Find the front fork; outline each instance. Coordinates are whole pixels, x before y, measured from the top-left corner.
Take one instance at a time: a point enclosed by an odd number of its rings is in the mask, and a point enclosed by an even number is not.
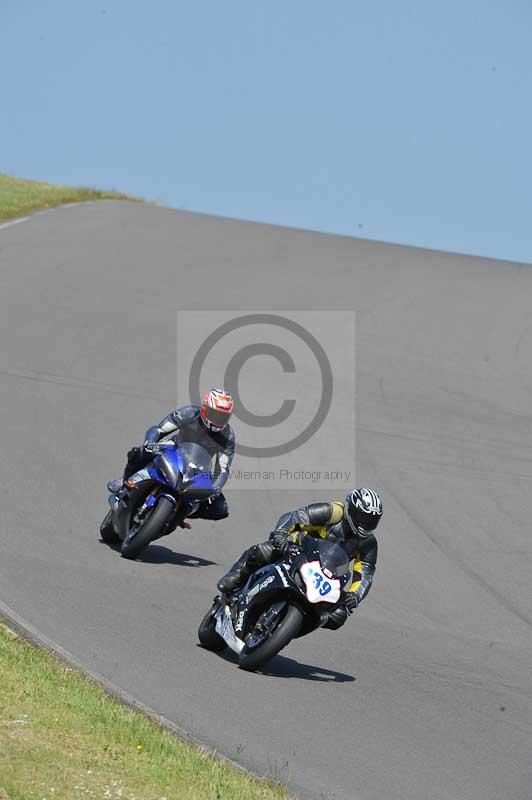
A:
[[[172,533],[178,526],[185,527],[183,524],[185,519],[193,514],[197,509],[200,503],[187,501],[180,497],[179,498],[164,492],[162,492],[154,497],[150,496],[151,500],[150,505],[152,507],[159,497],[167,497],[175,503],[174,515],[168,523],[165,529],[158,538]]]
[[[183,503],[180,498],[162,490],[161,487],[156,487],[150,491],[141,504],[137,506],[135,494],[140,491],[140,487],[126,488],[119,496],[114,503],[113,513],[115,517],[118,537],[122,541],[129,536],[131,529],[135,524],[142,525],[142,518],[156,503],[159,498],[166,497],[174,504],[174,515],[161,533],[161,537],[171,533],[184,519],[190,511],[187,503]],[[111,503],[111,496],[108,501]]]

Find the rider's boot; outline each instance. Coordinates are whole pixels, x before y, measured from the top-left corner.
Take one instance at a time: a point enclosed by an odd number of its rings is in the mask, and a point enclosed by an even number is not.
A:
[[[274,546],[269,542],[265,542],[253,546],[244,552],[227,573],[218,581],[217,586],[221,593],[227,594],[243,586],[253,572],[259,568],[271,562],[274,552]]]
[[[145,466],[151,460],[151,456],[147,457],[144,453],[142,448],[138,447],[134,447],[127,453],[127,461],[122,478],[113,480],[108,482],[107,487],[110,493],[117,494],[121,491],[124,486],[125,481],[127,480],[141,468]]]
[[[228,594],[245,583],[252,571],[248,568],[247,561],[248,551],[245,551],[242,555],[226,574],[220,578],[217,584],[218,590],[223,594]]]

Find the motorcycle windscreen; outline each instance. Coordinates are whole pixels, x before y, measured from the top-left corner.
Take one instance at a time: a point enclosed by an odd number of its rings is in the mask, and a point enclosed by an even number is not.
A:
[[[339,545],[328,540],[318,539],[307,535],[303,540],[302,544],[302,548],[309,561],[319,561],[324,572],[327,577],[340,579],[348,573],[350,569],[349,565],[350,561],[349,557],[345,550]]]
[[[191,499],[196,499],[200,500],[211,496],[213,492],[212,457],[206,449],[197,443],[182,443],[179,448],[182,461],[182,483],[181,492]]]

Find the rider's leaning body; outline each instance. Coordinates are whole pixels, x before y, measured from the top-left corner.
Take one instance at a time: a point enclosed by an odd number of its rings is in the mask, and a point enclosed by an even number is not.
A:
[[[203,397],[201,406],[190,405],[173,410],[163,420],[146,431],[143,447],[134,447],[128,453],[127,461],[122,480],[112,481],[108,484],[109,491],[118,492],[125,481],[149,464],[154,456],[154,445],[166,441],[173,441],[177,446],[187,443],[198,444],[208,452],[213,462],[213,496],[207,500],[200,503],[190,517],[214,520],[222,519],[228,516],[228,506],[222,490],[228,479],[235,448],[235,436],[229,421],[233,407],[233,401],[229,394],[222,389],[212,389]]]
[[[342,546],[351,560],[350,566],[353,576],[353,581],[348,591],[354,595],[358,605],[367,594],[371,586],[376,567],[378,547],[376,537],[372,534],[363,538],[345,530],[344,522],[345,510],[345,501],[335,501],[314,503],[283,515],[278,521],[275,531],[286,531],[288,541],[299,545],[307,535],[328,539]]]
[[[382,515],[382,502],[375,491],[365,488],[350,491],[344,501],[312,503],[282,515],[268,541],[253,546],[244,552],[228,573],[218,581],[218,587],[224,594],[242,585],[254,570],[278,560],[293,545],[300,545],[307,535],[330,540],[340,545],[347,553],[351,560],[350,566],[353,577],[352,584],[337,608],[330,612],[328,620],[323,627],[336,629],[345,623],[348,616],[366,596],[371,586],[376,568],[378,546],[374,532]]]

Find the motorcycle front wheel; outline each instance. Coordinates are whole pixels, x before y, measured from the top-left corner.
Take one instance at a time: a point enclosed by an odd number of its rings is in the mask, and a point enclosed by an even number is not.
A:
[[[227,645],[225,641],[216,631],[215,626],[216,626],[215,613],[218,608],[218,602],[215,602],[211,607],[203,619],[198,629],[198,637],[202,646],[207,649],[214,652],[220,652],[226,649]]]
[[[122,557],[131,559],[136,558],[149,543],[160,536],[162,531],[174,513],[175,505],[168,497],[159,497],[156,503],[148,513],[140,526],[132,534],[131,530],[121,546],[121,553]]]
[[[112,523],[112,512],[113,511],[109,510],[105,517],[100,526],[100,534],[101,540],[107,544],[115,544],[119,543],[119,539],[113,528]]]
[[[256,670],[280,652],[296,636],[300,629],[303,621],[303,613],[295,605],[288,605],[286,612],[275,624],[273,628],[257,634],[254,631],[239,655],[239,667],[248,671]]]

